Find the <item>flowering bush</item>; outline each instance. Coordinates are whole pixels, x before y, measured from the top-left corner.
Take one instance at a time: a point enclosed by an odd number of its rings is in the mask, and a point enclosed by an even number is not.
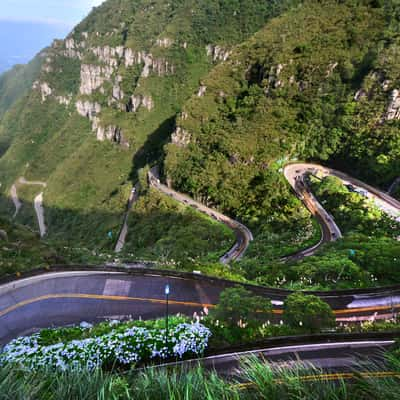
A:
[[[116,330],[101,336],[79,340],[73,340],[68,343],[59,343],[47,346],[40,345],[38,341],[40,333],[27,337],[21,337],[14,340],[5,346],[0,356],[0,365],[9,364],[16,364],[30,369],[47,368],[57,369],[62,371],[87,369],[92,370],[105,365],[125,365],[151,359],[165,359],[175,357],[181,358],[187,354],[197,355],[203,353],[207,346],[211,333],[209,329],[198,323],[191,324],[187,323],[181,323],[169,330],[167,345],[165,341],[165,329],[150,329],[142,327],[131,327],[121,332]]]

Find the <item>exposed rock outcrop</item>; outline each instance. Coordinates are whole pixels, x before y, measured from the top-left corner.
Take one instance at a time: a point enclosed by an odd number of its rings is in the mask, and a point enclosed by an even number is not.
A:
[[[98,141],[109,140],[125,147],[129,147],[129,143],[124,139],[121,128],[115,125],[103,126],[99,117],[98,116],[101,111],[101,106],[99,103],[87,101],[83,101],[79,100],[76,104],[76,108],[78,113],[82,116],[88,118],[92,123],[92,130],[95,134]]]
[[[8,241],[8,235],[6,231],[1,229],[0,230],[0,240],[4,241]]]
[[[41,102],[44,103],[47,99],[49,97],[53,95],[54,95],[54,91],[47,82],[45,82],[35,81],[32,86],[32,89],[36,90],[40,90],[39,91],[41,95]],[[71,102],[72,98],[72,94],[67,95],[69,96],[53,96],[53,100],[54,99],[60,104],[68,106]]]
[[[396,89],[392,91],[389,105],[386,114],[385,119],[388,120],[400,119],[400,94],[399,90]]]
[[[96,117],[93,122],[93,129],[96,134],[97,139],[100,141],[108,140],[118,144],[124,147],[128,148],[130,147],[128,141],[125,140],[122,130],[118,126],[112,125],[105,127],[101,125],[98,118]]]
[[[363,99],[370,99],[374,96],[374,92],[378,85],[385,93],[391,88],[391,80],[386,79],[384,72],[380,71],[375,71],[368,75],[369,80],[373,83],[368,90],[361,88],[355,93],[354,100],[359,101]],[[393,100],[390,101],[387,112],[382,118],[382,122],[388,119],[395,119],[391,116],[396,114],[393,110],[393,108],[396,108],[396,96],[396,90],[393,90],[391,97]]]
[[[279,77],[282,71],[286,65],[284,64],[278,64],[277,66],[273,66],[271,67],[269,72],[268,79],[269,87],[279,88],[280,87],[284,86],[284,83]]]
[[[121,129],[115,125],[111,125],[104,128],[104,127],[100,125],[97,129],[96,135],[98,140],[103,141],[106,139],[118,143],[120,143],[121,139]]]
[[[334,71],[338,65],[338,62],[334,62],[334,63],[329,64],[328,68],[326,72],[326,77],[327,77],[331,76]]]
[[[120,86],[120,81],[117,79],[113,86],[112,93],[112,98],[117,101],[119,101],[123,99],[124,98],[124,94]]]
[[[178,126],[175,131],[172,135],[171,138],[171,142],[176,145],[182,147],[186,147],[190,142],[190,135],[188,131]]]
[[[174,42],[172,39],[168,38],[159,38],[158,40],[157,38],[156,44],[160,47],[164,48],[168,48],[171,47]]]
[[[149,111],[151,111],[154,107],[154,102],[151,96],[143,96],[142,101],[142,105]]]
[[[125,50],[125,66],[128,67],[134,65],[144,64],[141,76],[144,77],[148,77],[150,74],[152,72],[159,76],[171,74],[175,72],[174,66],[164,59],[160,58],[155,58],[151,53],[147,53],[142,51],[136,52],[129,48]]]
[[[147,77],[152,73],[161,76],[175,73],[175,67],[165,59],[155,57],[150,53],[143,51],[135,51],[129,48],[125,48],[122,46],[113,47],[107,46],[100,47],[94,47],[89,49],[101,62],[105,64],[104,67],[84,64],[82,67],[88,72],[88,67],[91,67],[91,73],[110,77],[120,64],[124,64],[126,68],[135,65],[143,65],[142,77]],[[65,43],[65,55],[68,57],[82,59],[82,54],[78,49],[83,49],[84,42],[77,43],[72,39],[67,39]],[[159,45],[163,47],[168,47],[173,44],[170,38],[160,39]],[[103,74],[97,72],[94,68],[101,68],[104,70]]]
[[[103,46],[105,47],[100,47],[90,48],[94,55],[95,55],[103,62],[113,68],[117,67],[120,59],[124,57],[124,54],[125,50],[123,46],[118,46],[114,48],[109,46]]]
[[[206,86],[202,85],[201,85],[198,91],[197,96],[199,97],[203,97],[205,95],[207,88]]]
[[[82,54],[79,49],[85,47],[85,42],[77,43],[73,38],[69,38],[65,40],[65,49],[63,53],[64,56],[70,58],[75,58],[82,59]]]
[[[129,112],[137,112],[140,106],[144,106],[148,111],[151,111],[154,107],[154,102],[151,96],[144,95],[146,96],[138,95],[133,95],[129,100],[128,104],[126,106],[126,111]]]
[[[42,103],[46,101],[47,97],[51,96],[51,95],[53,92],[52,88],[51,88],[47,82],[34,81],[32,88],[36,90],[39,90],[41,95],[41,99]]]
[[[389,89],[391,82],[391,81],[386,79],[386,80],[383,81],[381,85],[382,89],[385,91],[387,91]]]
[[[83,64],[82,63],[80,77],[81,75],[80,93],[86,95],[92,94],[95,90],[99,89],[106,80],[110,80],[113,73],[113,69],[109,66],[103,66]]]
[[[126,111],[129,112],[136,112],[139,108],[141,104],[141,100],[142,100],[140,96],[136,96],[134,95],[130,97],[128,102],[126,106]]]
[[[225,49],[220,46],[216,45],[211,45],[211,44],[206,46],[207,55],[212,58],[214,62],[223,61],[227,61],[231,53],[232,52],[226,49]]]
[[[56,100],[59,104],[67,106],[71,103],[72,97],[72,95],[68,95],[70,96],[56,96]]]
[[[89,101],[83,101],[79,100],[76,104],[76,108],[78,113],[82,116],[88,118],[92,121],[101,111],[101,105],[97,103],[93,103]]]
[[[50,73],[53,72],[53,69],[51,65],[52,59],[49,57],[47,57],[44,64],[42,66],[41,70],[46,73]]]
[[[355,101],[359,101],[364,98],[366,98],[368,94],[367,93],[364,89],[359,89],[355,94],[354,99]]]

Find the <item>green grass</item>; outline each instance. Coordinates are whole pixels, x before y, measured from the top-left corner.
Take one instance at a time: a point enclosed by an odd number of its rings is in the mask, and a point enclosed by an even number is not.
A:
[[[40,53],[29,63],[25,65],[16,65],[10,70],[0,75],[0,119],[4,115],[7,110],[19,99],[26,95],[35,80],[39,74],[44,58],[44,54]]]
[[[0,217],[0,229],[6,232],[9,239],[5,241],[0,238],[0,276],[7,274],[13,274],[26,271],[39,266],[45,266],[56,260],[56,254],[51,247],[40,241],[38,234],[22,226],[10,222],[6,219]]]
[[[130,189],[145,166],[160,164],[162,172],[179,190],[206,200],[216,208],[248,224],[256,237],[242,261],[225,269],[215,263],[233,242],[231,233],[213,221],[152,194],[141,199],[131,212],[129,236],[123,257],[177,262],[170,267],[270,285],[294,288],[323,288],[362,287],[373,284],[370,274],[378,277],[378,284],[398,282],[395,259],[392,264],[375,250],[379,243],[392,255],[397,255],[395,243],[377,239],[371,251],[372,243],[361,244],[355,260],[346,256],[346,241],[327,248],[317,257],[296,265],[279,264],[279,258],[318,242],[320,230],[297,198],[293,194],[278,167],[277,159],[314,158],[340,163],[345,155],[351,160],[345,167],[362,175],[363,165],[369,182],[382,184],[398,173],[398,121],[379,124],[390,90],[398,86],[398,38],[393,32],[397,17],[393,9],[368,0],[336,2],[259,1],[208,0],[203,2],[150,0],[109,0],[96,9],[74,30],[72,37],[78,42],[83,40],[83,31],[88,33],[82,59],[101,65],[101,60],[95,60],[89,47],[124,45],[168,61],[176,67],[173,75],[140,77],[143,65],[127,68],[122,63],[104,87],[107,93],[94,92],[92,96],[78,96],[79,61],[67,59],[62,54],[62,41],[48,50],[54,72],[40,74],[40,80],[48,82],[56,95],[73,95],[68,108],[50,97],[42,104],[40,94],[33,90],[13,106],[0,122],[0,213],[12,216],[9,189],[19,176],[48,182],[44,198],[49,247],[69,249],[58,251],[58,256],[68,262],[73,258],[85,262],[96,257],[89,255],[111,253],[121,226]],[[77,115],[74,104],[79,99],[101,102],[103,108],[100,118],[102,123],[120,126],[131,147],[123,148],[114,143],[96,141],[88,120]],[[115,105],[107,105],[116,73],[120,75],[125,96],[120,105],[128,102],[128,95],[152,95],[155,107],[151,112],[143,108],[136,113],[126,113]],[[25,204],[17,221],[37,230],[32,204],[33,188],[25,187],[20,190]],[[205,48],[210,43],[233,51],[229,61],[218,65],[206,56]],[[193,139],[187,148],[167,144],[176,124],[188,130]],[[354,102],[354,94],[360,87],[367,91],[369,101]],[[170,48],[156,46],[156,39],[166,37],[174,40]],[[376,68],[390,81],[390,88],[384,92]],[[200,84],[208,86],[204,97],[195,96]],[[361,231],[368,234],[368,220]],[[276,70],[281,63],[282,67],[278,78]]]
[[[399,373],[400,369],[399,359],[394,355],[389,355],[386,367],[372,364],[368,367],[357,366],[360,371],[369,373],[371,377],[355,372],[351,381],[340,378],[334,381],[321,377],[322,371],[302,365],[291,367],[274,367],[255,358],[244,360],[241,365],[241,381],[226,380],[212,372],[206,371],[200,367],[187,370],[183,368],[167,369],[152,368],[124,373],[95,371],[94,373],[80,372],[61,373],[26,371],[5,367],[0,368],[0,400],[54,400],[58,399],[95,400],[143,400],[205,400],[248,400],[253,399],[284,400],[368,400],[372,398],[376,400],[398,400],[398,377],[391,376],[379,378],[372,375],[382,369]]]
[[[90,47],[123,45],[138,51],[150,52],[157,58],[168,60],[175,68],[174,74],[160,77],[153,74],[146,78],[140,77],[144,65],[127,68],[122,63],[104,87],[108,93],[95,92],[92,96],[79,96],[80,60],[66,58],[62,53],[63,42],[59,42],[47,51],[53,72],[41,71],[39,81],[48,83],[53,90],[53,96],[73,95],[71,104],[66,107],[57,103],[51,95],[43,104],[37,91],[32,91],[12,109],[0,124],[0,151],[9,149],[0,159],[1,194],[6,197],[10,186],[22,174],[28,179],[39,179],[48,183],[44,198],[49,225],[49,236],[53,240],[65,239],[70,245],[89,246],[95,249],[110,249],[110,245],[105,238],[108,231],[118,232],[129,193],[130,181],[135,180],[139,169],[163,159],[163,145],[167,143],[174,128],[174,119],[185,101],[197,90],[200,81],[215,65],[206,54],[205,47],[209,41],[233,45],[250,36],[270,17],[280,12],[287,5],[270,2],[261,4],[256,1],[197,3],[190,0],[172,2],[140,0],[137,4],[127,0],[109,0],[92,12],[71,34],[77,43],[83,40],[82,32],[88,32],[82,61],[102,65],[101,60],[94,60]],[[100,118],[103,125],[118,125],[130,145],[129,150],[107,142],[98,143],[94,138],[89,121],[76,114],[75,103],[81,97],[85,100],[99,101],[103,108]],[[136,113],[128,113],[107,103],[116,74],[121,76],[125,96],[120,105],[126,104],[130,94],[152,96],[155,107],[151,112],[143,108]],[[154,44],[159,37],[169,37],[175,42],[167,50]],[[22,215],[20,220],[34,227],[33,219]],[[208,35],[204,36],[206,26],[210,27]]]
[[[234,234],[228,227],[189,207],[184,206],[152,189],[148,193],[141,197],[134,206],[129,217],[129,231],[124,251],[139,259],[159,260],[164,262],[174,260],[178,262],[197,262],[201,264],[204,260],[216,263],[224,253],[228,251],[235,241]]]

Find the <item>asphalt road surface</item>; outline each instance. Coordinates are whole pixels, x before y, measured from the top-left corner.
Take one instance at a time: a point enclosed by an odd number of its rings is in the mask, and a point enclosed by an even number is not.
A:
[[[218,301],[220,292],[225,288],[236,284],[214,279],[199,279],[192,277],[165,276],[156,272],[131,275],[127,273],[94,271],[51,273],[16,281],[0,286],[0,344],[4,344],[15,337],[32,333],[42,328],[75,324],[82,321],[97,322],[105,319],[140,318],[148,319],[165,316],[164,286],[168,283],[171,288],[169,308],[171,314],[180,313],[191,316],[195,313],[208,312]],[[386,194],[336,171],[309,164],[295,164],[285,168],[285,175],[297,194],[320,222],[323,233],[321,241],[318,245],[304,251],[299,257],[313,254],[324,242],[338,239],[342,235],[334,221],[309,191],[304,180],[306,173],[318,173],[336,175],[345,182],[368,191],[368,197],[373,198],[382,209],[395,217],[400,209],[400,203]],[[363,354],[369,358],[378,357],[382,349],[390,345],[392,341],[361,342],[326,344],[319,343],[293,348],[258,349],[254,352],[277,363],[284,363],[297,357],[324,368],[332,369],[349,368],[361,359]],[[338,321],[352,321],[382,318],[389,318],[400,309],[400,288],[340,293],[335,291],[318,294],[331,305]],[[160,184],[156,177],[150,176],[151,183],[161,191],[183,203],[192,206],[229,225],[237,232],[237,244],[220,260],[225,261],[240,258],[253,237],[246,227]],[[253,287],[255,292],[271,299],[274,306],[274,320],[281,319],[283,302],[290,291]],[[237,353],[204,359],[204,365],[227,371],[234,371],[237,366]]]
[[[400,220],[400,202],[390,196],[386,193],[370,186],[342,172],[316,164],[302,163],[288,164],[284,169],[284,175],[292,187],[296,194],[303,202],[312,214],[318,221],[321,227],[322,234],[321,239],[318,243],[310,248],[301,251],[290,257],[285,260],[293,260],[300,259],[315,254],[325,243],[335,241],[342,237],[340,229],[336,224],[333,218],[322,206],[311,192],[306,183],[306,177],[311,174],[320,177],[332,175],[338,177],[346,185],[352,185],[355,189],[364,191],[367,197],[375,202],[376,206],[393,218]]]
[[[361,366],[365,371],[373,366],[379,364],[383,365],[383,352],[393,346],[394,340],[366,340],[364,341],[341,341],[330,343],[317,343],[310,345],[280,346],[250,351],[231,353],[208,357],[190,361],[186,361],[162,365],[193,367],[199,364],[203,367],[210,370],[214,370],[222,375],[241,377],[240,368],[241,360],[251,357],[256,357],[261,360],[269,362],[274,367],[280,368],[298,366],[296,367],[309,366],[331,372],[339,372],[355,370],[359,370]]]
[[[0,344],[4,344],[13,338],[30,333],[45,327],[63,326],[84,321],[97,322],[106,319],[118,319],[130,317],[146,319],[165,316],[164,286],[168,283],[171,288],[169,307],[171,314],[180,313],[191,316],[195,313],[205,312],[213,307],[218,301],[220,292],[225,288],[235,286],[234,282],[221,281],[212,279],[186,278],[171,275],[167,276],[158,275],[157,272],[132,275],[127,273],[86,271],[50,273],[17,281],[0,286]],[[366,319],[390,316],[400,308],[400,289],[362,294],[332,294],[328,292],[320,296],[331,305],[339,321],[357,318]],[[274,317],[278,322],[281,318],[283,301],[290,292],[279,290],[253,287],[255,292],[271,299],[274,306]]]

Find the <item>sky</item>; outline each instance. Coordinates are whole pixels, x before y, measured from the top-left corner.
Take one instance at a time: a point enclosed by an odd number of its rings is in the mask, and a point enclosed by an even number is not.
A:
[[[77,24],[89,13],[92,8],[101,4],[105,0],[0,0],[0,74],[18,63],[25,63],[32,59],[40,50],[50,45],[54,39],[63,39],[72,29]]]
[[[35,22],[64,26],[67,28],[71,28],[83,19],[82,18],[88,14],[92,7],[100,5],[105,0],[1,0],[0,13],[0,21],[6,21]]]

